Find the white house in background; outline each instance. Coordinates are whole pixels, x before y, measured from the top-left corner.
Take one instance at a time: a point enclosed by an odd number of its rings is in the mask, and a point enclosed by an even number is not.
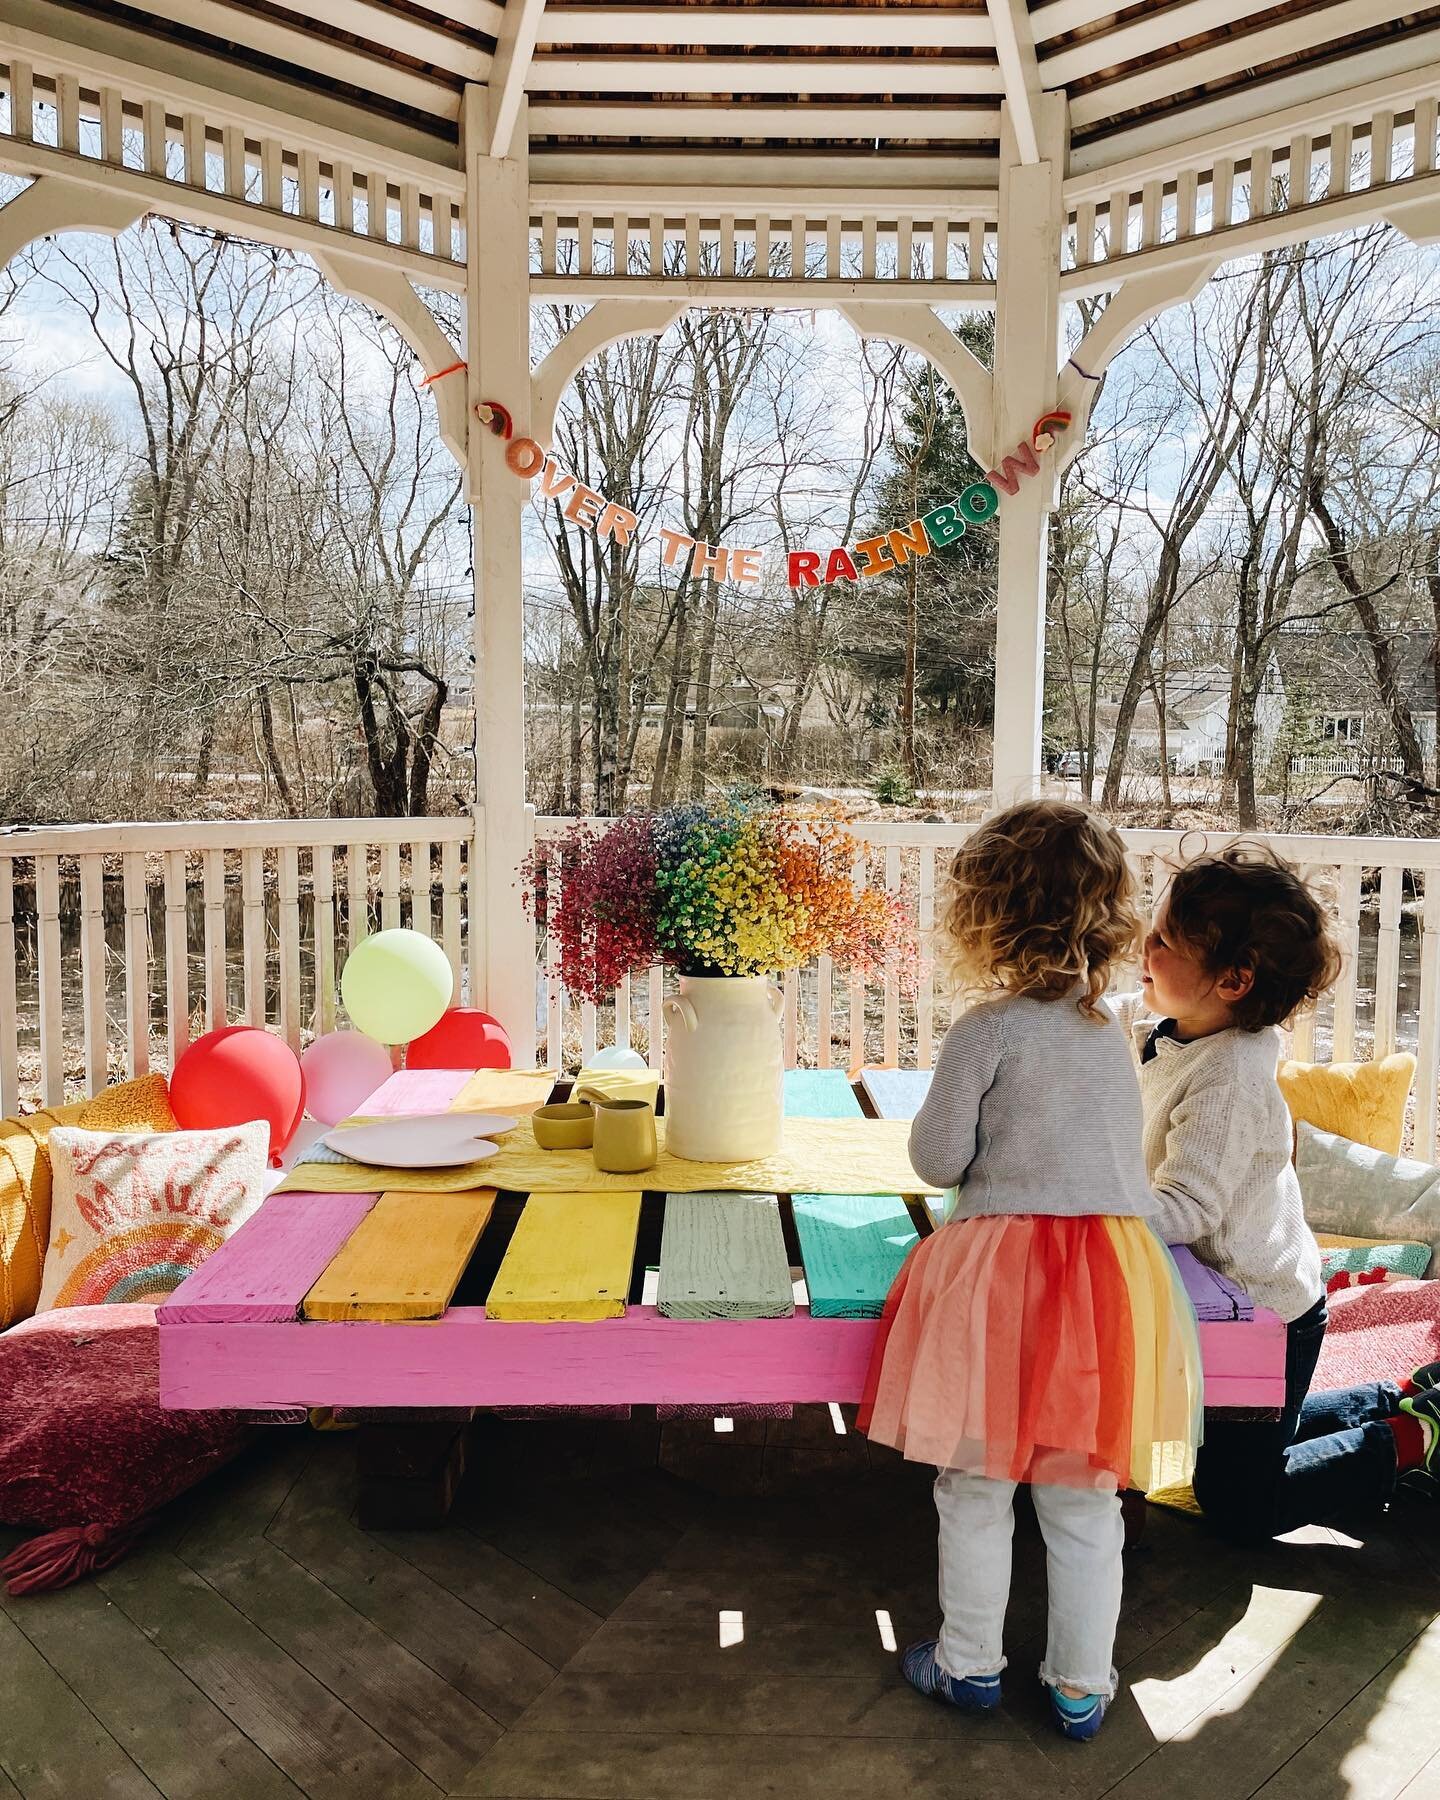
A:
[[[1400,767],[1390,715],[1380,696],[1370,650],[1363,634],[1295,630],[1278,633],[1274,666],[1282,699],[1282,713],[1294,742],[1290,766],[1299,773],[1334,775]],[[1401,691],[1407,703],[1427,763],[1433,763],[1436,738],[1435,633],[1432,629],[1410,629],[1392,633],[1387,640],[1396,663]]]
[[[1164,750],[1172,772],[1183,774],[1210,774],[1222,768],[1226,749],[1233,675],[1229,669],[1213,666],[1191,671],[1172,671],[1166,676]],[[1137,709],[1130,734],[1130,763],[1135,769],[1158,765],[1162,739],[1159,714],[1153,697],[1147,694]],[[1284,716],[1284,701],[1277,672],[1272,662],[1257,707],[1257,723],[1262,755],[1273,742]],[[1106,763],[1113,742],[1120,697],[1119,690],[1108,693],[1098,709],[1099,762]]]

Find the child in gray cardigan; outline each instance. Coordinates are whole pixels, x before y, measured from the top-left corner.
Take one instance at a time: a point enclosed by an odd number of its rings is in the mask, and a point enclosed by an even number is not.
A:
[[[1139,1065],[1146,1169],[1160,1206],[1155,1229],[1171,1244],[1183,1244],[1287,1322],[1286,1405],[1275,1423],[1208,1421],[1194,1476],[1195,1495],[1216,1525],[1232,1537],[1255,1542],[1354,1506],[1388,1501],[1399,1473],[1416,1467],[1440,1473],[1440,1395],[1426,1391],[1440,1375],[1440,1365],[1428,1365],[1409,1380],[1309,1394],[1327,1320],[1318,1248],[1306,1222],[1291,1156],[1292,1122],[1276,1081],[1280,1024],[1333,983],[1340,965],[1321,907],[1299,876],[1279,859],[1237,846],[1181,869],[1156,913],[1145,941],[1143,994],[1111,1002],[1130,1034]]]

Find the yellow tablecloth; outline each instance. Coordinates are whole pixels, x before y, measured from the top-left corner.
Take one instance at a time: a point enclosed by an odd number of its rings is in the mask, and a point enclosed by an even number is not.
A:
[[[351,1164],[298,1164],[278,1191],[369,1192],[397,1189],[414,1192],[453,1192],[484,1186],[520,1192],[633,1191],[638,1187],[671,1192],[724,1191],[927,1195],[939,1192],[918,1179],[908,1159],[909,1122],[860,1119],[786,1119],[782,1149],[773,1157],[731,1164],[696,1162],[670,1155],[665,1147],[665,1119],[656,1121],[660,1152],[655,1167],[640,1174],[612,1174],[596,1171],[590,1151],[545,1151],[536,1146],[529,1118],[498,1139],[499,1155],[455,1168],[410,1170]]]

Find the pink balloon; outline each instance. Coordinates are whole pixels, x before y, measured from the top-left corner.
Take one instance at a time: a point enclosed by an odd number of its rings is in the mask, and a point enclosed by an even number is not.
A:
[[[336,1030],[315,1040],[302,1055],[301,1064],[305,1076],[307,1108],[313,1118],[326,1125],[334,1125],[353,1115],[392,1072],[390,1053],[386,1048],[364,1034],[351,1030]]]

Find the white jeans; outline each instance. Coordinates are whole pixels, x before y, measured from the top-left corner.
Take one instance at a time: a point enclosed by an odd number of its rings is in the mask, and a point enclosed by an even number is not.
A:
[[[1032,1496],[1046,1546],[1049,1606],[1047,1648],[1040,1679],[1087,1693],[1114,1695],[1116,1681],[1112,1658],[1122,1590],[1123,1521],[1117,1491],[1033,1485]],[[994,1673],[1006,1666],[1001,1639],[1010,1586],[1015,1483],[941,1469],[933,1489],[939,1520],[939,1590],[944,1619],[936,1655],[941,1668],[955,1677]]]

